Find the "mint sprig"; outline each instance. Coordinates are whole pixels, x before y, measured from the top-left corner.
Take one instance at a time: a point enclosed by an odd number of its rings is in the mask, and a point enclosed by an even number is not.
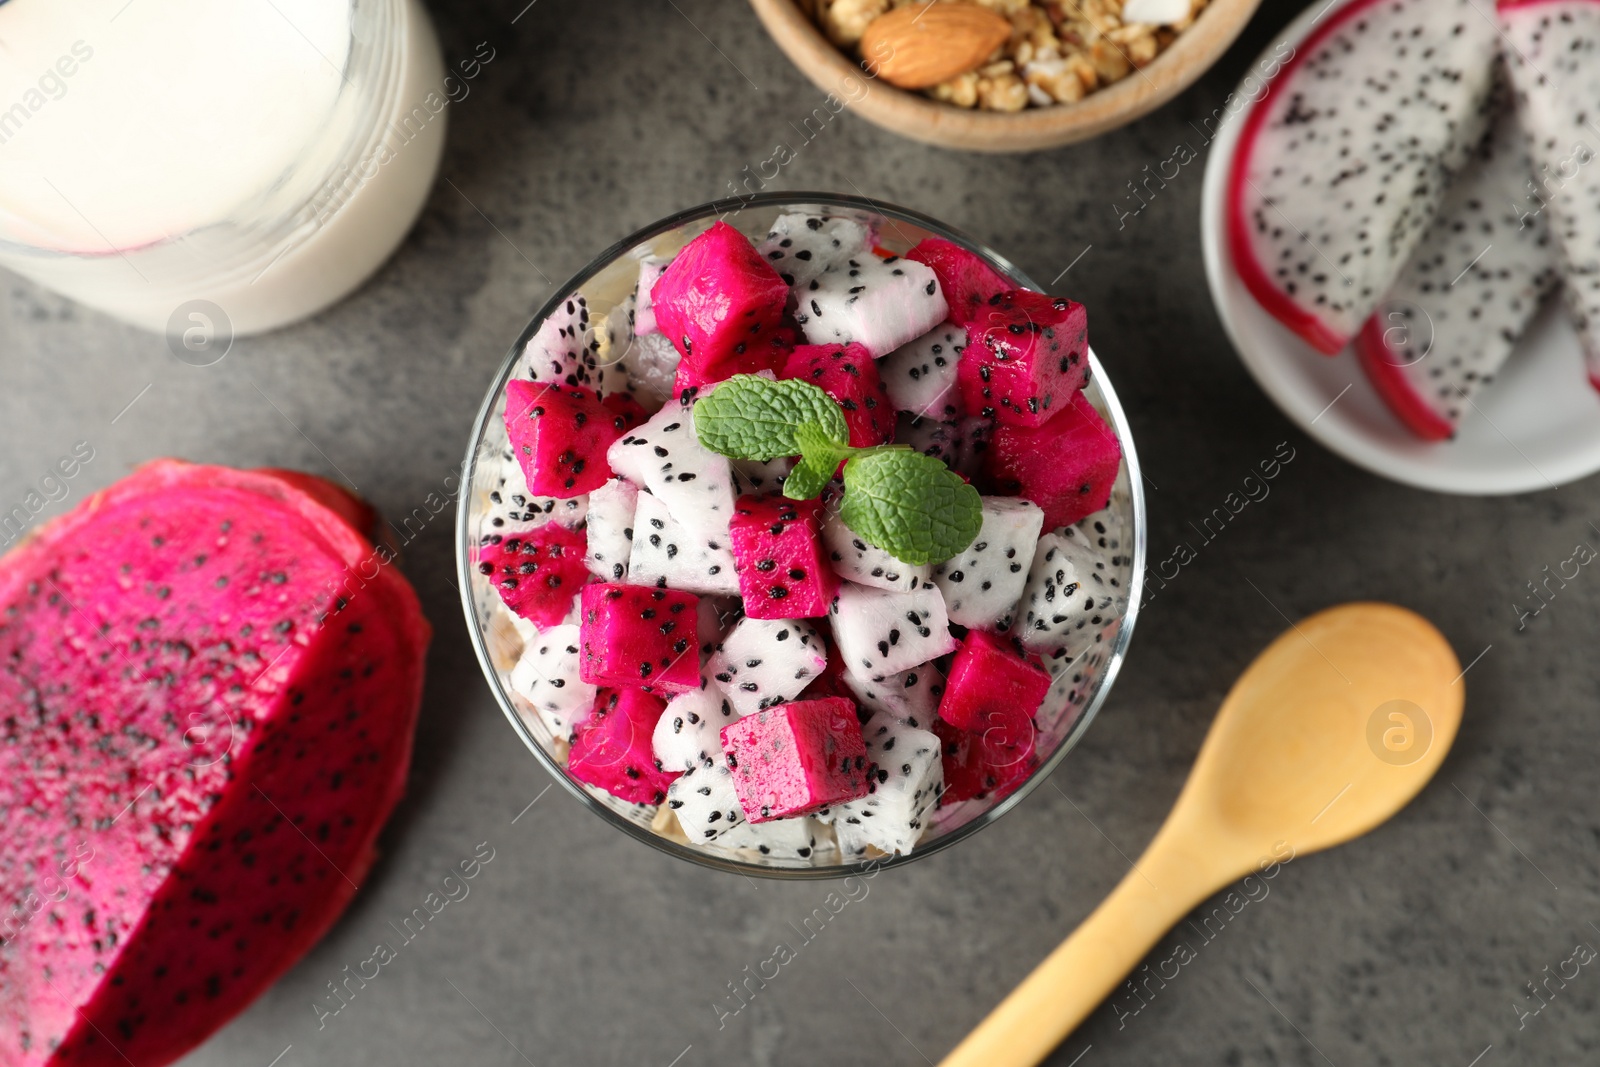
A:
[[[839,516],[848,527],[871,544],[912,565],[943,562],[971,545],[981,526],[981,501],[978,492],[940,461],[899,444],[860,448],[848,444],[848,430],[838,404],[818,387],[799,380],[778,381],[751,375],[737,375],[722,383],[694,406],[694,424],[699,441],[710,450],[733,458],[767,461],[782,456],[799,456],[799,460],[784,482],[784,495],[792,499],[817,498],[843,463],[844,497]]]

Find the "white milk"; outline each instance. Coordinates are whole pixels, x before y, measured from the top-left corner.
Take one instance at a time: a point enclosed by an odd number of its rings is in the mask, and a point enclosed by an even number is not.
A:
[[[311,314],[347,294],[381,264],[410,228],[433,181],[444,139],[444,72],[430,22],[415,0],[8,0],[0,3],[0,263],[61,292],[151,330],[165,330],[175,308],[199,298],[219,305],[237,334],[269,329]]]

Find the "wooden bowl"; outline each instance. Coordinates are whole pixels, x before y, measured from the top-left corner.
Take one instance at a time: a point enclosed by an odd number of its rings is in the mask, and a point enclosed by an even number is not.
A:
[[[1174,97],[1200,77],[1234,41],[1256,9],[1261,0],[1211,0],[1194,22],[1148,65],[1074,103],[1029,108],[1013,113],[958,108],[872,79],[853,58],[831,42],[795,0],[749,0],[769,33],[795,65],[819,88],[876,125],[909,138],[938,146],[988,152],[1016,152],[1050,148],[1084,140],[1135,120]]]

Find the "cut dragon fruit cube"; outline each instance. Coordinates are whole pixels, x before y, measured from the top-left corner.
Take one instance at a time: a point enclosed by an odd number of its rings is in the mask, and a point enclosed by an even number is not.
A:
[[[478,549],[478,568],[513,612],[541,628],[557,625],[568,615],[574,592],[588,580],[588,571],[584,564],[585,538],[583,531],[570,529],[557,522],[550,522],[482,545]]]
[[[969,341],[958,366],[958,381],[964,407],[969,414],[986,416],[1004,424],[1038,427],[1063,408],[1085,383],[1088,373],[1086,312],[1080,303],[1017,289],[994,298],[966,325]]]
[[[675,342],[686,362],[708,379],[719,365],[734,362],[752,347],[766,340],[780,323],[790,293],[786,284],[740,232],[720,220],[682,249],[651,288],[653,309],[659,329]]]
[[[849,444],[855,447],[870,447],[887,442],[895,430],[895,413],[871,353],[863,345],[851,343],[846,345],[826,344],[801,345],[796,347],[779,373],[780,378],[801,380],[817,386],[840,404],[848,430]]]
[[[1106,507],[1121,463],[1121,447],[1113,431],[1082,393],[1077,393],[1066,408],[1048,422],[1036,428],[1001,424],[994,426],[994,434],[984,458],[989,473],[1000,493],[1015,493],[1039,505],[1044,511],[1044,529],[1052,530],[1067,526]]]
[[[1032,738],[1033,716],[1043,702],[1052,682],[1049,673],[1024,659],[1006,640],[975,629],[967,634],[952,661],[938,715],[950,724],[971,733],[985,735],[990,746],[1019,745]]]
[[[1004,729],[971,734],[937,718],[932,725],[932,730],[940,739],[945,788],[941,800],[941,804],[951,804],[970,799],[980,799],[993,795],[997,801],[1008,795],[1030,776],[1037,765],[1036,750],[1036,733],[1032,728],[1009,737]]]
[[[930,582],[913,591],[895,592],[845,582],[830,611],[833,633],[845,670],[874,681],[911,669],[956,649],[957,641],[949,632],[948,616],[940,590]]]
[[[696,688],[700,684],[697,630],[698,596],[674,590],[615,584],[592,584],[583,587],[581,601],[581,677],[588,683],[610,687],[635,687],[672,694]]]
[[[844,859],[857,861],[865,856],[868,845],[889,854],[910,854],[927,826],[928,817],[937,805],[944,787],[940,739],[931,732],[898,721],[892,716],[879,712],[868,721],[862,731],[871,765],[869,772],[869,795],[839,805],[832,810],[833,824]]]
[[[748,715],[795,698],[828,667],[828,658],[822,638],[811,625],[797,620],[767,620],[746,617],[735,624],[716,646],[706,666],[710,676],[740,716]]]
[[[902,345],[928,332],[947,318],[947,306],[933,271],[923,264],[895,257],[880,259],[876,254],[862,254],[836,263],[795,290],[795,318],[808,342],[815,345],[860,343],[876,358],[885,356]]]
[[[865,795],[868,791],[866,750],[853,703],[847,699],[832,697],[785,704],[756,713],[722,728],[722,741],[738,798],[748,820],[754,823],[806,814]]]
[[[567,769],[572,778],[599,787],[624,800],[638,804],[658,804],[666,801],[668,788],[676,775],[657,768],[652,747],[653,732],[665,706],[659,698],[636,689],[599,690],[591,713],[575,728]]]
[[[778,495],[740,497],[729,530],[746,616],[756,619],[786,619],[826,616],[839,581],[826,559],[820,537],[819,500],[795,501]]]
[[[930,236],[907,252],[906,258],[928,265],[937,277],[948,306],[950,322],[964,327],[994,295],[1016,288],[1013,284],[999,274],[978,255],[947,240]]]
[[[531,494],[568,498],[586,493],[605,483],[611,474],[605,452],[630,424],[630,416],[605,405],[594,391],[581,387],[557,387],[518,379],[508,382],[505,419],[509,440]]]

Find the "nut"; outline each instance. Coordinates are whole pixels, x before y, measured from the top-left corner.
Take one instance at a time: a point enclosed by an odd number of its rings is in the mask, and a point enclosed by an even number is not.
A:
[[[865,29],[860,42],[861,53],[876,75],[890,84],[906,89],[924,89],[940,84],[985,64],[993,52],[1011,38],[1011,23],[1005,17],[989,9],[971,3],[935,2],[900,7],[873,20]]]

